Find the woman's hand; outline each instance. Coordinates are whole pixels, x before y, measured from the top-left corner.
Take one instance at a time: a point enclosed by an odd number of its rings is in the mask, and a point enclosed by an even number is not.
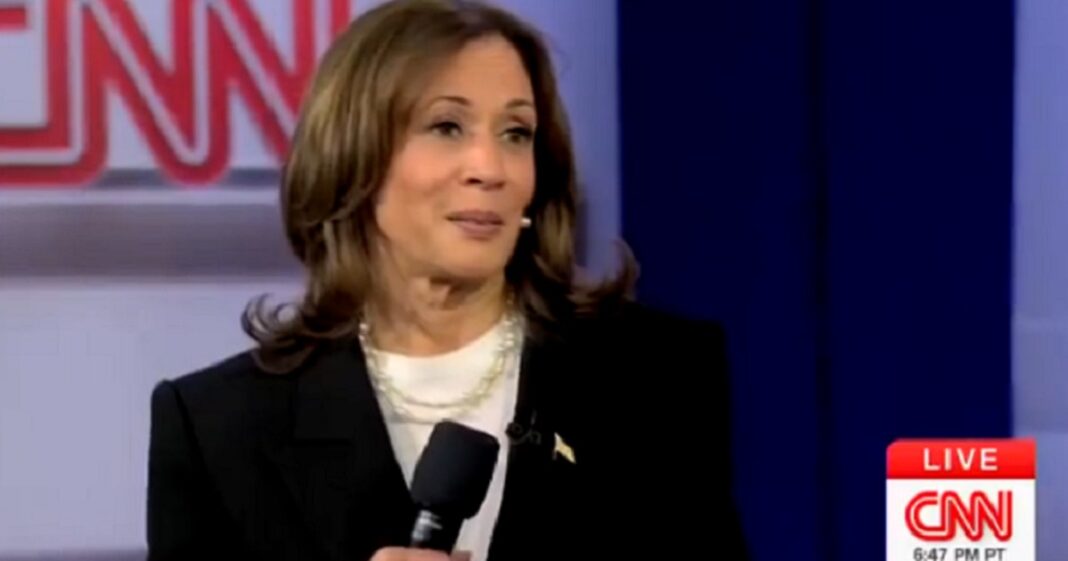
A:
[[[438,551],[420,549],[400,548],[391,547],[381,549],[374,555],[370,561],[468,561],[472,558],[469,552],[458,552],[450,556]]]

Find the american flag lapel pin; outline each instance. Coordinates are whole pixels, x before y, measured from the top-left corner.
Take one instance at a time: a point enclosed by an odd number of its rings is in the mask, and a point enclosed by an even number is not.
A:
[[[554,458],[561,456],[574,465],[576,463],[573,449],[566,443],[558,433],[554,433],[555,438],[554,449]]]

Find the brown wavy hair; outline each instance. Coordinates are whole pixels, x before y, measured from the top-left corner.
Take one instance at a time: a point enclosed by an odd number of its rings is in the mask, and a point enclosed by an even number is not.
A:
[[[378,231],[374,214],[374,202],[421,91],[436,69],[472,40],[494,35],[504,37],[517,50],[531,80],[539,122],[534,141],[536,176],[535,194],[527,212],[533,225],[522,232],[505,272],[513,298],[537,334],[552,332],[551,326],[570,316],[595,313],[629,298],[636,278],[636,264],[622,241],[623,266],[616,275],[595,283],[580,279],[575,253],[578,203],[575,163],[567,118],[559,94],[546,42],[535,29],[504,10],[480,2],[439,0],[394,0],[364,13],[337,38],[323,58],[304,102],[282,178],[281,205],[287,240],[308,274],[304,298],[292,304],[268,305],[264,295],[250,303],[242,319],[243,330],[259,344],[255,356],[262,367],[271,372],[288,372],[324,343],[355,339],[364,304],[377,294],[373,250]]]

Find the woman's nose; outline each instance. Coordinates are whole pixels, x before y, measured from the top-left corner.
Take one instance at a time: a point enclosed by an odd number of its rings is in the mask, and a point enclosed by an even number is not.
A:
[[[497,140],[491,136],[485,135],[473,140],[465,154],[466,158],[464,183],[469,185],[478,186],[485,189],[497,189],[505,184],[505,175],[503,161],[502,148]]]

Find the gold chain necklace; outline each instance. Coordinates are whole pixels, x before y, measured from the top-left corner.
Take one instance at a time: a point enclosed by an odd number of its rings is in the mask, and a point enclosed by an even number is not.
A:
[[[394,413],[406,421],[424,424],[432,424],[447,418],[460,418],[480,406],[490,394],[507,369],[508,363],[518,346],[521,327],[518,314],[506,312],[502,333],[498,342],[491,365],[473,386],[458,397],[450,400],[440,401],[425,400],[409,394],[398,388],[391,377],[385,372],[379,351],[371,345],[371,330],[366,320],[361,321],[359,328],[359,339],[367,361],[367,367],[373,384],[392,406]],[[417,414],[412,407],[435,410],[437,415]]]

